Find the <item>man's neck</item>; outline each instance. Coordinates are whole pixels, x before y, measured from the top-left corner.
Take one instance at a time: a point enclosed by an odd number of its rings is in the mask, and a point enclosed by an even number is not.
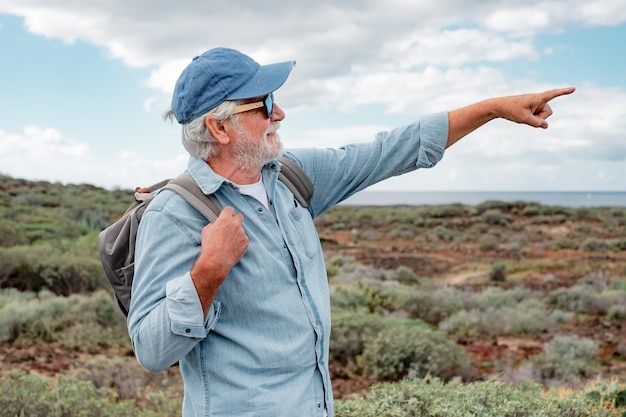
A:
[[[244,185],[257,183],[261,178],[261,171],[262,167],[245,170],[234,165],[232,161],[223,161],[218,158],[212,157],[207,162],[208,164],[214,172],[234,183]]]

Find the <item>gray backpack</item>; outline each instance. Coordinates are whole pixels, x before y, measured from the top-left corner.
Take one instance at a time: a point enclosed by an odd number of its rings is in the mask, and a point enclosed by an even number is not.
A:
[[[165,189],[170,189],[178,193],[190,204],[206,217],[209,222],[215,221],[221,211],[222,207],[215,195],[205,195],[190,175],[186,172],[171,180],[164,180],[147,188],[148,192],[135,192],[135,202],[130,206],[119,220],[100,232],[98,242],[100,255],[105,273],[112,287],[121,310],[127,317],[130,304],[132,283],[134,275],[134,260],[136,235],[143,213],[158,191]],[[313,193],[313,184],[307,174],[293,161],[285,157],[278,158],[282,165],[279,175],[279,180],[287,186],[301,206],[307,208]]]

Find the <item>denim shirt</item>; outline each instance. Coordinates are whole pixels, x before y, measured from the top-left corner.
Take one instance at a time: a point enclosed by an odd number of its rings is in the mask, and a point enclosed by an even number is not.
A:
[[[333,397],[328,365],[330,329],[330,305],[328,284],[323,254],[313,219],[360,190],[384,179],[420,168],[432,167],[442,158],[448,134],[447,112],[424,116],[416,123],[378,134],[374,141],[332,149],[300,149],[284,152],[307,172],[314,184],[314,194],[308,210],[300,206],[283,183],[277,180],[280,164],[276,161],[267,164],[261,172],[275,216],[254,198],[240,193],[237,186],[214,172],[204,160],[191,157],[187,168],[205,194],[215,193],[223,206],[232,206],[244,216],[243,226],[249,239],[249,247],[240,262],[234,266],[218,291],[205,317],[189,271],[200,253],[201,231],[208,221],[174,192],[166,190],[158,194],[144,213],[137,236],[135,273],[128,324],[134,351],[140,364],[151,371],[162,371],[178,362],[184,383],[183,416],[265,416],[270,417],[321,416],[333,414]]]

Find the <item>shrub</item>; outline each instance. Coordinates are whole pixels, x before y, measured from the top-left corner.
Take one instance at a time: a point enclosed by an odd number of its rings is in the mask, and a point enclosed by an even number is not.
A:
[[[405,311],[411,318],[418,318],[432,324],[436,324],[465,307],[465,303],[462,292],[454,287],[445,287],[432,289],[428,288],[412,289],[405,288],[395,290],[390,292],[393,304],[399,309]]]
[[[0,266],[2,266],[3,286],[14,288],[24,291],[33,291],[37,292],[43,289],[48,289],[59,295],[90,292],[108,286],[100,260],[91,255],[80,254],[71,251],[67,252],[63,251],[62,243],[56,245],[42,244],[35,246],[25,246],[6,248],[0,248]]]
[[[528,205],[526,206],[525,206],[521,213],[522,213],[522,215],[530,217],[539,215],[541,213],[541,209],[540,206],[534,205]]]
[[[439,326],[440,330],[460,336],[476,336],[481,335],[485,336],[506,335],[536,335],[546,330],[549,324],[546,318],[546,312],[544,306],[537,301],[530,299],[515,306],[509,307],[490,308],[484,311],[475,310],[467,311],[461,311],[441,322]]]
[[[485,252],[498,250],[499,246],[499,242],[498,242],[497,238],[491,235],[487,235],[487,236],[482,237],[479,242],[479,247],[481,251]]]
[[[626,320],[626,305],[613,305],[613,306],[609,308],[606,315],[607,319],[612,320]]]
[[[439,226],[435,227],[434,232],[438,239],[447,242],[451,242],[459,240],[462,236],[462,233],[456,230],[445,227],[446,226]]]
[[[561,309],[578,313],[591,314],[606,314],[612,306],[620,304],[624,299],[624,294],[619,291],[609,291],[599,294],[590,287],[586,285],[579,285],[569,288],[560,288],[550,293],[548,298],[550,303]]]
[[[545,344],[543,353],[529,357],[525,365],[531,366],[533,377],[537,381],[547,385],[554,384],[571,383],[586,375],[595,365],[597,359],[598,349],[596,343],[592,340],[576,336],[558,335]]]
[[[466,352],[455,343],[439,333],[422,327],[411,327],[403,326],[383,330],[378,336],[366,345],[363,354],[357,358],[357,364],[363,371],[364,375],[372,378],[384,380],[397,380],[408,377],[412,378],[430,375],[449,380],[454,377],[466,375],[469,370],[470,363]]]
[[[490,225],[503,225],[501,226],[507,225],[511,220],[498,209],[491,209],[482,213],[481,217],[482,221]]]
[[[401,265],[395,271],[395,279],[400,283],[404,285],[419,285],[419,280],[415,272],[411,268]]]
[[[566,312],[556,309],[558,310],[554,310],[550,315],[550,321],[556,324],[560,324],[565,323],[570,321],[574,318],[575,314],[576,313],[570,312]]]
[[[425,326],[425,324],[418,320],[393,318],[385,318],[379,315],[374,314],[343,311],[333,312],[332,319],[329,361],[336,361],[343,365],[348,365],[352,367],[356,361],[356,357],[362,354],[365,347],[368,343],[377,337],[379,333],[385,329],[390,328],[406,326]]]
[[[182,407],[182,381],[178,367],[172,367],[165,371],[157,373],[148,371],[141,367],[134,356],[128,357],[94,355],[80,362],[72,372],[68,375],[79,381],[89,381],[97,388],[109,388],[113,390],[118,398],[124,400],[131,399],[144,401],[152,393],[155,399],[160,396],[163,391],[168,391],[179,399],[169,404],[170,409],[174,408],[168,415],[179,414]]]
[[[134,402],[128,401],[120,401],[111,390],[103,388],[97,389],[89,382],[77,382],[61,375],[57,376],[54,383],[48,381],[42,376],[13,371],[0,376],[0,417],[26,416],[31,417],[74,417],[121,417],[148,416],[139,410]]]
[[[506,281],[507,274],[506,270],[506,266],[504,263],[496,262],[496,263],[492,264],[491,269],[489,273],[489,279],[492,281],[498,282],[502,282]]]
[[[44,343],[57,342],[68,348],[79,349],[86,351],[102,347],[123,346],[128,344],[124,318],[110,295],[102,291],[97,292],[89,296],[75,295],[68,297],[59,297],[49,292],[41,291],[37,297],[24,302],[16,301],[5,303],[0,312],[0,342],[17,343],[21,345],[30,345]]]
[[[384,319],[382,316],[365,313],[347,312],[334,312],[332,316],[329,361],[336,361],[344,365],[354,363],[356,357],[362,353],[366,343],[375,337],[385,326]]]
[[[581,244],[579,249],[590,252],[605,252],[608,248],[608,244],[604,241],[593,238],[586,238]]]
[[[613,248],[617,249],[615,250],[626,251],[626,238],[622,238],[613,243]]]
[[[575,249],[578,247],[578,243],[573,239],[569,238],[559,238],[554,241],[552,245],[553,249],[557,250],[564,249]]]
[[[536,298],[537,296],[528,289],[523,287],[516,287],[512,289],[506,290],[499,287],[492,286],[486,288],[475,297],[471,307],[482,310],[486,310],[490,308],[507,307],[515,307],[521,302],[525,300]]]
[[[524,417],[619,417],[623,408],[607,409],[592,396],[586,396],[583,392],[570,394],[566,396],[546,393],[541,385],[533,382],[525,382],[516,386],[509,386],[499,381],[478,382],[467,384],[462,384],[456,381],[445,384],[433,377],[422,380],[418,379],[406,380],[396,383],[377,384],[370,389],[364,398],[336,401],[335,410],[335,417],[363,417],[367,416],[388,417],[490,417],[514,416]]]

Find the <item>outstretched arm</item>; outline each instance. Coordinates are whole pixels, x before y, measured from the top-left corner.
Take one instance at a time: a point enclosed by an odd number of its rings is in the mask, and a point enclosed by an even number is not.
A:
[[[549,90],[539,93],[500,97],[489,99],[449,112],[449,131],[446,147],[449,147],[468,134],[490,121],[497,118],[503,118],[517,123],[526,124],[533,127],[547,128],[548,124],[545,119],[551,115],[552,111],[548,102],[557,97],[573,93],[576,89],[573,87]]]

